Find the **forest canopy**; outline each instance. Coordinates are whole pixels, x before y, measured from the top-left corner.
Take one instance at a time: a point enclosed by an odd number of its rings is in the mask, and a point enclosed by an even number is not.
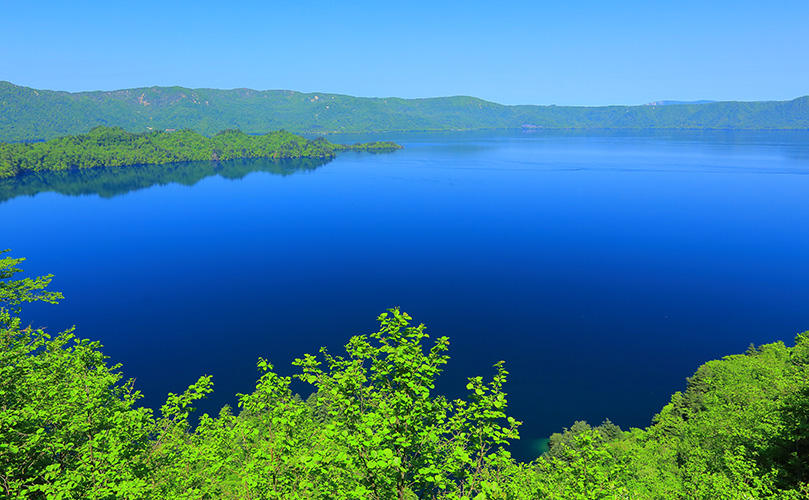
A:
[[[0,178],[15,176],[25,172],[56,171],[78,168],[112,167],[138,165],[154,165],[193,161],[223,161],[246,158],[331,158],[338,152],[347,150],[364,151],[390,151],[402,148],[396,144],[389,142],[375,142],[348,146],[333,144],[322,137],[312,140],[281,130],[258,136],[250,135],[238,130],[225,130],[209,138],[188,129],[176,131],[154,131],[138,134],[126,131],[119,127],[97,126],[86,134],[66,136],[44,142],[24,143],[0,143]]]
[[[506,449],[518,437],[519,422],[507,414],[505,364],[495,364],[492,378],[469,377],[466,399],[450,400],[435,393],[435,382],[449,360],[449,338],[430,339],[424,326],[396,307],[378,316],[379,330],[350,338],[342,355],[325,351],[295,359],[296,378],[310,385],[313,393],[305,399],[290,391],[291,377],[278,376],[269,360],[257,360],[260,376],[252,393],[239,395],[238,409],[223,407],[217,416],[204,415],[192,426],[193,403],[213,391],[212,377],[202,376],[182,394],[169,394],[165,404],[156,412],[138,405],[141,393],[101,351],[101,343],[79,338],[73,329],[54,336],[20,323],[21,306],[31,301],[58,302],[62,295],[46,290],[52,276],[14,279],[24,258],[0,257],[0,494],[3,498],[162,499],[170,498],[335,499],[735,499],[800,499],[809,495],[809,332],[798,334],[794,348],[779,343],[751,347],[744,353],[705,363],[660,412],[649,428],[624,431],[609,420],[595,427],[580,421],[550,437],[550,450],[532,463],[517,463]]]

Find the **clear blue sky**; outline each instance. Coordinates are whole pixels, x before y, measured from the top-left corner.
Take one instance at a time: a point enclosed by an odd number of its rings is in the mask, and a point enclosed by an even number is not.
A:
[[[176,85],[187,87],[278,89],[385,97],[420,97],[470,95],[505,104],[605,105],[610,104],[641,104],[656,100],[787,100],[809,94],[809,0],[759,1],[652,1],[612,2],[579,0],[557,1],[349,1],[335,2],[304,0],[246,2],[100,1],[44,1],[0,0],[0,79],[35,88],[76,91]]]

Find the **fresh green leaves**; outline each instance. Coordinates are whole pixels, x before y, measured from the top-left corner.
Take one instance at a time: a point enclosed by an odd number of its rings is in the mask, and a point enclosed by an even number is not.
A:
[[[140,394],[116,371],[121,365],[108,366],[97,342],[76,338],[71,329],[52,338],[41,329],[21,328],[19,319],[4,307],[0,307],[0,496],[7,498],[140,498],[146,486],[143,453],[148,446],[151,429],[148,411],[134,406]],[[0,258],[0,292],[3,302],[13,305],[39,300],[54,303],[62,294],[44,291],[51,276],[10,280],[20,269],[15,266],[24,259]]]
[[[798,335],[794,348],[778,343],[748,349],[747,353],[705,363],[690,380],[686,391],[675,394],[650,428],[624,431],[608,420],[596,428],[581,421],[550,438],[550,451],[531,464],[516,463],[505,446],[518,437],[519,422],[506,414],[507,401],[504,387],[508,373],[500,361],[491,380],[478,376],[467,379],[468,397],[451,401],[435,393],[436,380],[449,360],[446,336],[430,342],[423,323],[415,327],[410,316],[396,308],[380,315],[378,331],[350,338],[343,355],[306,355],[292,363],[301,370],[295,376],[280,376],[268,360],[258,359],[260,377],[253,392],[239,395],[239,414],[226,407],[216,416],[203,415],[195,427],[190,419],[193,403],[213,391],[212,377],[204,376],[181,394],[170,394],[158,417],[137,404],[141,394],[101,352],[101,344],[78,338],[72,330],[55,335],[20,326],[19,305],[33,301],[55,302],[62,295],[44,290],[51,276],[13,280],[22,259],[1,258],[0,265],[0,498],[175,499],[440,499],[453,500],[666,498],[681,499],[800,499],[809,494],[809,371],[809,331]],[[305,401],[292,391],[294,377],[314,390]]]
[[[25,258],[2,257],[0,261],[0,307],[11,306],[11,313],[19,314],[19,308],[12,307],[27,302],[42,301],[55,304],[60,299],[64,297],[58,292],[50,292],[45,290],[51,281],[52,275],[14,280],[8,279],[23,270],[16,267],[19,263],[23,262]],[[11,250],[0,250],[0,255]]]
[[[411,326],[411,317],[397,308],[379,316],[380,329],[368,336],[353,337],[346,347],[346,356],[332,356],[325,349],[321,350],[326,366],[314,356],[308,355],[292,363],[302,368],[300,379],[314,385],[318,395],[326,401],[329,418],[324,434],[334,447],[347,449],[348,466],[360,476],[362,485],[372,498],[403,498],[410,491],[429,499],[448,494],[467,495],[480,490],[485,457],[498,446],[518,437],[518,422],[505,419],[506,402],[502,387],[507,373],[499,362],[494,380],[485,386],[480,377],[470,379],[471,401],[449,401],[433,392],[436,380],[448,360],[448,337],[439,337],[429,349],[423,343],[428,337],[423,324]]]

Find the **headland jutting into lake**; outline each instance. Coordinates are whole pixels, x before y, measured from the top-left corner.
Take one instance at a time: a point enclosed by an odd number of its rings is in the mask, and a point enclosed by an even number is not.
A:
[[[374,142],[362,144],[346,145],[333,144],[321,137],[311,140],[282,130],[254,137],[238,130],[227,130],[208,138],[191,130],[169,131],[155,131],[139,134],[128,132],[119,127],[98,127],[93,129],[87,134],[62,137],[45,142],[0,144],[0,178],[11,177],[27,172],[56,171],[78,168],[111,167],[138,165],[151,165],[195,161],[224,161],[237,159],[258,158],[288,159],[293,158],[331,158],[341,151],[360,151],[387,152],[402,148],[393,142]]]

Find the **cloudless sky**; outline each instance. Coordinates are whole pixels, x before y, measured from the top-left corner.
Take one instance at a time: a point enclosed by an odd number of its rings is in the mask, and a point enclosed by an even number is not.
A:
[[[0,0],[0,80],[41,89],[80,91],[175,85],[186,87],[276,89],[402,98],[469,95],[505,104],[601,105],[640,104],[657,100],[787,100],[809,94],[809,1],[681,0],[609,2],[590,0],[544,1],[341,1],[302,0],[246,2],[103,1],[42,1]]]

